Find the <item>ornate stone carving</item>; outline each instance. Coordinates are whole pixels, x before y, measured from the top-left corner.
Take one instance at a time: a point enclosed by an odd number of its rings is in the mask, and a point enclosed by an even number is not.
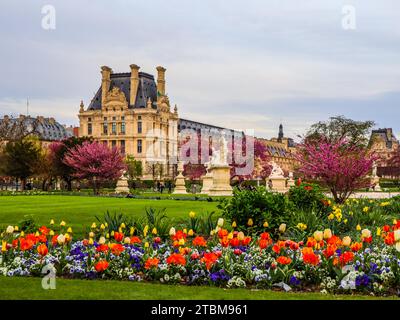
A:
[[[113,87],[107,94],[105,99],[105,103],[114,102],[120,102],[126,104],[127,102],[125,95],[121,90],[121,89],[117,87]]]
[[[170,105],[168,96],[164,95],[159,98],[158,103],[159,110],[162,112],[170,112]]]

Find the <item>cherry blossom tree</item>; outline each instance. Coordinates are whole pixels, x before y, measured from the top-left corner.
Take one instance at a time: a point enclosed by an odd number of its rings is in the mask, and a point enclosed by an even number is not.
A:
[[[123,160],[123,156],[117,148],[109,149],[106,145],[95,142],[85,142],[81,145],[79,145],[67,152],[64,158],[63,162],[74,170],[73,175],[79,179],[87,179],[92,184],[95,195],[97,194],[102,184],[107,181],[118,179],[126,168]]]
[[[300,167],[299,172],[303,173],[307,179],[308,178],[320,180],[323,184],[329,188],[334,198],[337,203],[343,203],[355,190],[369,186],[370,181],[367,177],[376,159],[375,155],[369,153],[368,149],[364,147],[355,145],[349,145],[345,139],[334,142],[330,142],[326,139],[322,138],[317,142],[315,141],[311,142],[307,140],[298,146],[298,150],[294,157],[300,162]]]

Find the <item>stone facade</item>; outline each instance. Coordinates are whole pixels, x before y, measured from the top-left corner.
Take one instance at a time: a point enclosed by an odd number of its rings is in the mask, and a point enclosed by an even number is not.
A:
[[[386,128],[382,129],[372,130],[370,141],[370,145],[371,151],[378,155],[379,159],[377,160],[378,172],[378,176],[385,176],[389,177],[393,175],[398,175],[398,168],[391,168],[389,161],[392,157],[394,152],[399,149],[399,142],[393,133],[392,128]]]
[[[177,151],[177,127],[178,117],[177,106],[172,111],[169,100],[165,92],[165,68],[157,66],[157,84],[152,75],[139,71],[139,66],[132,64],[130,73],[113,73],[112,69],[106,66],[101,67],[102,83],[87,109],[81,101],[79,114],[80,125],[79,136],[91,136],[98,141],[112,147],[119,147],[123,153],[131,155],[142,162],[144,174],[142,179],[159,179],[173,176],[175,168]]]

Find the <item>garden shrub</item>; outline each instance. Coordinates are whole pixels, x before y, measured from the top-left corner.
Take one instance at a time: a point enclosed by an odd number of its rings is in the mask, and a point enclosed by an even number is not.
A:
[[[237,225],[238,230],[247,230],[249,219],[252,219],[253,223],[252,227],[253,231],[260,231],[265,230],[264,223],[268,221],[269,229],[275,229],[279,227],[280,223],[287,221],[287,218],[290,208],[287,197],[283,194],[268,192],[265,187],[259,187],[252,191],[248,190],[242,190],[234,189],[233,197],[229,199],[223,199],[217,207],[222,210],[222,215],[231,222],[235,221]]]
[[[291,187],[288,193],[288,198],[293,204],[296,209],[304,211],[327,212],[328,208],[329,201],[323,193],[320,188],[317,184],[302,183],[298,186]]]

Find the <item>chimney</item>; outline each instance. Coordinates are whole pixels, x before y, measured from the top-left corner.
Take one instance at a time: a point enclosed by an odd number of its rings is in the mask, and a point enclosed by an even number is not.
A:
[[[135,64],[131,64],[130,66],[131,70],[130,85],[130,105],[133,106],[135,105],[139,83],[139,71],[140,67]]]
[[[112,69],[107,66],[103,66],[101,67],[102,81],[102,97],[101,102],[102,106],[104,105],[106,96],[110,88],[110,76],[112,72]]]
[[[165,95],[165,73],[166,69],[164,67],[160,66],[159,66],[156,68],[158,73],[157,78],[157,89],[158,95]]]

